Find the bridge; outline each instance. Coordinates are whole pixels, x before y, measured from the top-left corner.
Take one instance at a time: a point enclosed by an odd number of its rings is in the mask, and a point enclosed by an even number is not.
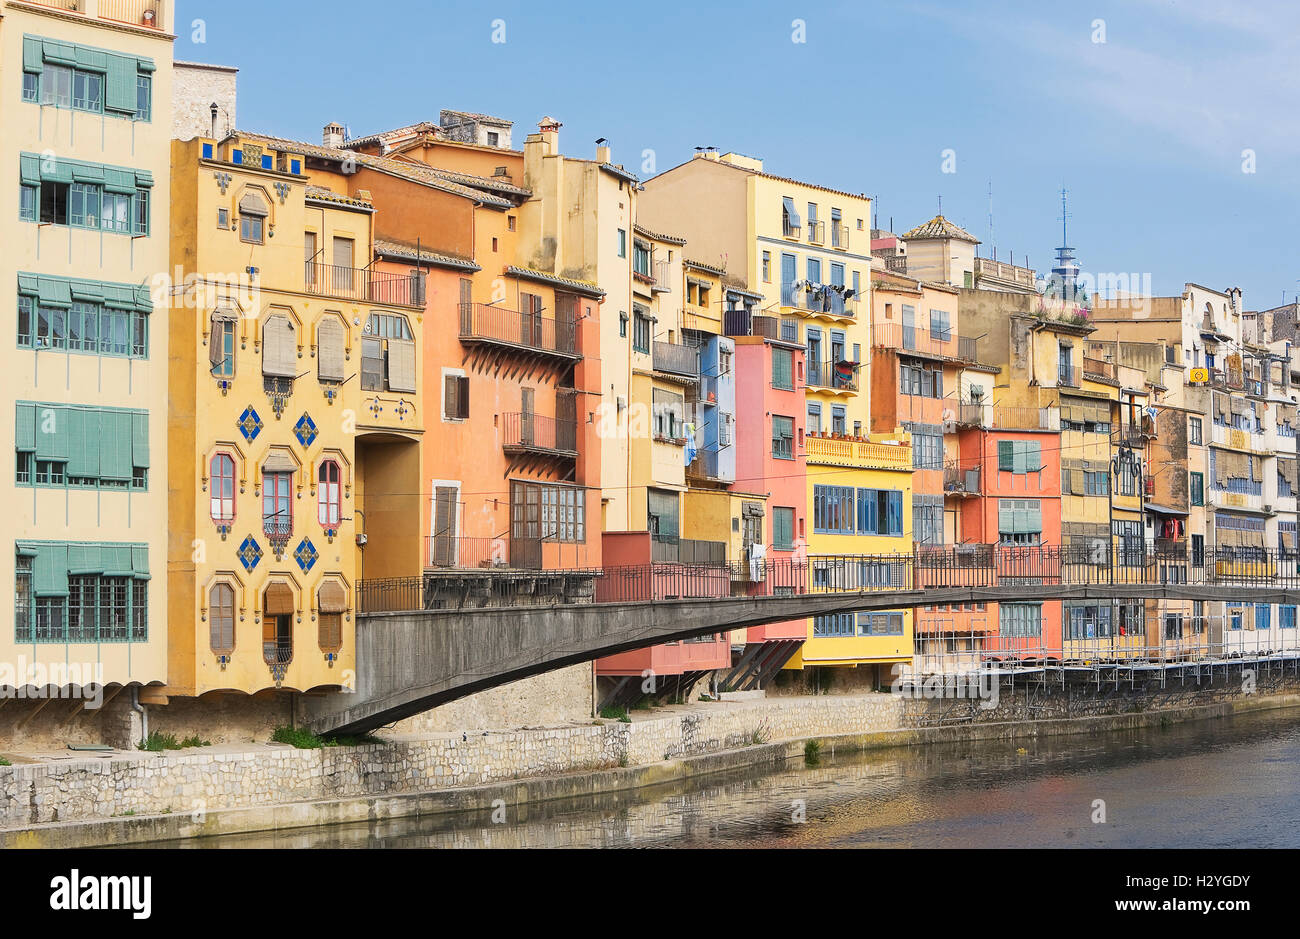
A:
[[[1113,548],[963,546],[949,549],[919,549],[911,555],[821,556],[748,564],[663,564],[581,571],[466,571],[455,590],[435,575],[358,584],[355,685],[347,692],[306,698],[304,720],[316,732],[357,733],[369,731],[465,696],[531,676],[629,650],[747,627],[834,614],[907,608],[936,604],[1074,601],[1201,601],[1207,604],[1300,604],[1300,566],[1294,553],[1224,551],[1208,555],[1171,551],[1129,551]],[[1056,635],[986,637],[970,665],[1009,674],[1028,670],[1119,669],[1200,674],[1218,664],[1259,662],[1295,668],[1300,661],[1300,628],[1267,630],[1215,629],[1170,641],[1148,630],[1079,639]]]

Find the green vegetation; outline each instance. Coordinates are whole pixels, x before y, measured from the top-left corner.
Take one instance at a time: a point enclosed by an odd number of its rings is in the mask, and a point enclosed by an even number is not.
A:
[[[154,731],[145,740],[137,745],[138,750],[153,752],[161,752],[165,750],[179,750],[188,748],[210,746],[210,741],[204,741],[195,734],[178,741],[175,735],[162,733]]]
[[[211,741],[201,740],[198,735],[192,735],[183,739],[180,744],[180,748],[203,747],[211,746]]]
[[[11,766],[12,764],[10,761],[0,756],[0,766]]]
[[[381,743],[380,739],[368,734],[362,735],[330,735],[320,736],[303,729],[297,729],[286,726],[280,726],[274,732],[271,738],[273,742],[287,744],[299,749],[312,749],[360,746]]]
[[[616,720],[626,723],[630,723],[631,721],[626,708],[621,706],[612,706],[608,705],[601,708],[599,714],[601,718],[609,720]]]
[[[821,761],[822,749],[820,741],[815,739],[807,740],[804,747],[804,755],[805,765],[809,767],[815,767],[819,765]]]
[[[748,745],[761,745],[769,741],[771,735],[769,722],[765,719],[749,734]]]

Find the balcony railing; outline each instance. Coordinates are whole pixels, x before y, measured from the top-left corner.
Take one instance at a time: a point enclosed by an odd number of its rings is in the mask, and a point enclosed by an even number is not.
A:
[[[441,535],[426,536],[426,567],[433,569],[482,569],[505,568],[509,566],[509,541],[504,535],[496,538],[460,536],[445,534]]]
[[[671,292],[672,288],[670,277],[670,263],[667,260],[655,262],[653,266],[653,290],[660,292]]]
[[[805,435],[806,460],[810,464],[832,465],[858,468],[911,469],[913,465],[912,447],[877,443],[844,437]]]
[[[726,562],[726,544],[722,542],[714,542],[680,538],[674,535],[656,534],[651,535],[651,563],[671,563],[721,565]]]
[[[884,262],[884,266],[887,271],[900,274],[907,274],[907,255],[896,255],[898,254],[877,258]]]
[[[502,414],[503,447],[508,451],[521,451],[576,456],[577,426],[575,420],[559,419],[535,414],[515,412]]]
[[[994,407],[992,411],[992,422],[991,429],[1000,430],[1059,430],[1059,411],[1053,409],[1028,407]]]
[[[956,408],[955,420],[958,425],[969,427],[983,427],[990,422],[991,407],[983,403],[962,403]]]
[[[807,362],[807,387],[824,388],[843,391],[854,392],[859,391],[858,363],[832,360],[823,362],[811,361]]]
[[[576,325],[572,322],[563,322],[531,313],[526,313],[481,303],[462,303],[460,307],[460,337],[462,341],[482,341],[573,358],[581,357],[576,345]]]
[[[1030,288],[1034,287],[1036,283],[1036,272],[1030,268],[1019,267],[1006,263],[984,258],[975,258],[975,271],[977,275],[989,276],[1011,281]]]
[[[1057,384],[1061,386],[1074,387],[1078,387],[1077,372],[1072,365],[1060,364],[1058,367],[1058,377]]]
[[[941,329],[878,323],[873,326],[873,343],[876,348],[891,349],[967,362],[977,362],[978,340],[973,337],[959,336],[950,329]]]
[[[700,374],[699,352],[696,347],[673,343],[655,342],[652,348],[654,370],[697,379]]]
[[[1096,377],[1114,381],[1116,377],[1116,363],[1085,357],[1083,361],[1083,373],[1085,377]]]
[[[720,452],[716,449],[709,448],[698,450],[695,459],[686,467],[686,475],[691,478],[707,480],[718,480],[720,476]]]
[[[845,298],[842,284],[838,289],[832,285],[824,285],[818,288],[797,288],[792,284],[783,284],[781,290],[781,302],[782,306],[814,313],[820,313],[840,317],[857,317],[858,302],[856,297],[849,299]]]
[[[1117,425],[1113,437],[1115,444],[1133,447],[1144,447],[1148,440],[1156,439],[1156,424],[1150,417],[1144,416],[1140,421],[1132,422],[1123,422]]]
[[[807,222],[808,236],[808,242],[815,244],[825,244],[825,222],[816,220],[811,220]]]
[[[981,467],[977,464],[963,464],[952,462],[944,464],[944,493],[958,496],[977,495],[981,492],[980,482],[981,478]]]
[[[801,238],[804,230],[801,225],[794,224],[788,215],[783,215],[783,225],[782,223],[783,236],[789,238]]]
[[[310,262],[305,263],[305,292],[313,295],[341,299],[355,300],[386,305],[423,306],[425,294],[425,275],[407,275]]]
[[[832,223],[831,230],[831,246],[835,248],[846,249],[849,247],[849,226]]]
[[[78,13],[90,18],[95,18],[142,27],[161,30],[166,28],[163,18],[164,4],[161,0],[25,0],[30,3],[72,13]]]

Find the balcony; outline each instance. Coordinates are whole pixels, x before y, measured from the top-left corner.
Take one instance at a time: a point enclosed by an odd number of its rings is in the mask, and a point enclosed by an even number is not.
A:
[[[716,449],[699,449],[695,458],[686,468],[686,477],[690,479],[712,482],[721,480],[720,467],[720,452]]]
[[[976,257],[975,262],[975,273],[978,277],[995,278],[1013,283],[1032,290],[1036,288],[1036,272],[1032,269],[1016,266],[1011,264],[990,259]]]
[[[804,229],[802,225],[794,223],[789,215],[783,214],[782,225],[782,231],[783,237],[798,239],[802,237]]]
[[[654,533],[651,539],[651,561],[655,564],[704,564],[718,566],[726,563],[726,544],[722,542],[712,542],[681,538],[674,535]]]
[[[879,349],[892,349],[924,357],[972,363],[977,362],[978,340],[972,337],[958,336],[949,329],[940,329],[892,324],[875,324],[873,328],[873,346]]]
[[[671,374],[695,380],[699,380],[700,374],[699,352],[697,347],[671,343],[654,342],[652,347],[653,367],[655,371]]]
[[[992,407],[979,401],[975,403],[963,403],[958,405],[954,419],[959,426],[974,428],[983,428],[991,425],[992,421],[991,413]]]
[[[466,343],[484,343],[573,360],[581,359],[581,355],[576,346],[576,325],[572,322],[562,322],[531,313],[525,313],[487,304],[467,303],[460,305],[460,340]]]
[[[496,569],[509,567],[509,541],[503,536],[498,538],[470,537],[447,535],[426,536],[426,567],[432,569]]]
[[[1140,421],[1130,422],[1121,422],[1112,436],[1113,442],[1117,445],[1137,448],[1144,447],[1147,442],[1157,438],[1155,422],[1148,416],[1144,415]]]
[[[1059,363],[1058,366],[1058,374],[1057,385],[1060,387],[1079,387],[1078,378],[1078,373],[1072,364]]]
[[[1117,371],[1115,363],[1084,357],[1083,362],[1083,374],[1085,378],[1098,379],[1108,381],[1116,381]]]
[[[1211,423],[1211,443],[1239,450],[1263,452],[1268,450],[1263,433],[1258,433],[1242,428],[1232,427],[1217,423]]]
[[[653,266],[653,277],[652,290],[655,292],[671,292],[670,263],[665,260],[655,262]]]
[[[979,496],[981,490],[981,467],[977,464],[963,464],[952,462],[944,464],[944,494],[959,497]]]
[[[164,31],[167,27],[164,21],[165,0],[24,0],[31,4],[82,15],[90,19],[97,19]]]
[[[1059,410],[1046,408],[1022,407],[993,407],[992,412],[992,421],[989,429],[1000,430],[1050,431],[1059,431]]]
[[[387,305],[398,305],[418,308],[423,307],[425,295],[425,274],[405,275],[310,262],[306,262],[304,292],[317,296]]]
[[[831,230],[831,247],[846,250],[849,248],[849,226],[832,223]]]
[[[885,270],[894,273],[905,275],[907,274],[907,256],[896,254],[887,256],[876,256],[878,260],[884,261]]]
[[[845,298],[846,291],[843,285],[821,285],[815,288],[805,286],[800,288],[794,284],[783,284],[781,290],[781,306],[813,314],[842,319],[855,319],[858,311],[857,297]]]
[[[893,445],[852,438],[806,435],[805,440],[806,459],[809,464],[829,465],[856,468],[905,470],[911,472],[913,465],[912,450],[910,446]]]
[[[825,222],[816,220],[809,220],[807,223],[807,231],[809,243],[820,245],[825,244]]]
[[[807,363],[807,376],[806,385],[811,388],[816,388],[848,393],[856,393],[859,389],[858,369],[859,363],[835,360],[822,362],[812,361]]]
[[[503,449],[510,454],[525,454],[576,458],[577,426],[576,421],[559,419],[535,414],[514,412],[502,414]]]

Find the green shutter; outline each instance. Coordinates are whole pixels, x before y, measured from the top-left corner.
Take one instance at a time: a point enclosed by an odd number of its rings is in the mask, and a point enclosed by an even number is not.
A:
[[[76,61],[78,68],[102,73],[106,72],[108,68],[109,54],[103,51],[87,47],[78,46],[75,50]]]
[[[100,464],[100,478],[111,480],[130,480],[132,476],[132,425],[130,412],[101,411]]]
[[[149,443],[148,412],[138,412],[131,415],[133,431],[132,438],[132,461],[134,467],[148,468],[150,466],[149,459]]]
[[[120,545],[103,545],[98,549],[102,562],[104,576],[123,577],[134,577],[132,547]]]
[[[36,275],[30,274],[18,273],[18,294],[26,296],[39,297],[39,282],[40,278]]]
[[[137,71],[144,73],[153,73],[156,69],[153,58],[141,57],[137,59]]]
[[[104,105],[106,110],[123,113],[134,114],[137,106],[137,71],[138,61],[134,58],[115,55],[109,58],[105,84],[105,94]]]
[[[149,288],[143,285],[138,285],[133,288],[134,296],[134,307],[135,311],[145,313],[152,313],[154,308],[153,299],[150,293]]]
[[[998,441],[998,455],[999,471],[1004,472],[1014,472],[1014,463],[1015,443],[1012,441]]]
[[[100,475],[100,448],[103,431],[100,412],[93,409],[78,409],[76,419],[70,422],[69,461],[67,469],[68,475],[97,479]]]
[[[87,281],[73,281],[70,285],[70,292],[73,300],[95,304],[102,304],[104,297],[103,285]]]
[[[16,421],[15,426],[16,448],[17,452],[32,452],[36,451],[35,432],[35,408],[33,404],[19,402],[16,407]]]
[[[999,514],[998,529],[1000,534],[1007,534],[1015,532],[1013,500],[999,500]]]
[[[1032,506],[1026,510],[1026,526],[1022,531],[1034,533],[1041,533],[1043,529],[1042,526],[1041,502],[1037,501],[1032,501],[1028,504]]]
[[[147,170],[135,170],[135,180],[138,188],[152,188],[154,185],[154,178],[152,172]]]
[[[39,405],[35,408],[36,430],[36,457],[42,460],[65,461],[67,457],[67,407]]]
[[[103,183],[106,171],[102,165],[86,163],[76,163],[71,166],[71,170],[74,181],[89,183]]]
[[[1031,441],[1024,444],[1026,456],[1026,461],[1027,471],[1036,471],[1041,469],[1043,465],[1041,455],[1041,443],[1037,441]]]
[[[70,575],[102,574],[104,568],[99,546],[93,545],[69,545],[67,568]]]
[[[135,545],[131,547],[132,565],[135,579],[150,580],[149,561],[148,557],[149,551],[148,547],[144,545]]]
[[[76,48],[73,44],[48,40],[44,40],[43,45],[44,61],[55,63],[60,65],[75,66],[77,62]]]
[[[26,72],[39,73],[43,71],[44,58],[42,40],[31,37],[24,37],[23,58],[23,67]]]
[[[69,309],[73,303],[69,281],[47,277],[41,277],[39,281],[38,294],[40,306]]]
[[[773,371],[772,385],[779,388],[787,388],[792,384],[791,363],[793,356],[788,350],[776,349],[773,353],[772,365]]]
[[[72,168],[73,162],[51,157],[37,156],[41,181],[70,184],[74,182]]]
[[[111,167],[104,167],[104,191],[120,194],[133,194],[137,191],[135,171],[123,170]]]
[[[66,544],[42,544],[35,545],[37,551],[34,563],[34,592],[36,596],[55,597],[69,595],[67,575],[68,557]]]
[[[41,158],[37,155],[24,153],[20,155],[20,178],[21,184],[35,186],[41,183]]]

